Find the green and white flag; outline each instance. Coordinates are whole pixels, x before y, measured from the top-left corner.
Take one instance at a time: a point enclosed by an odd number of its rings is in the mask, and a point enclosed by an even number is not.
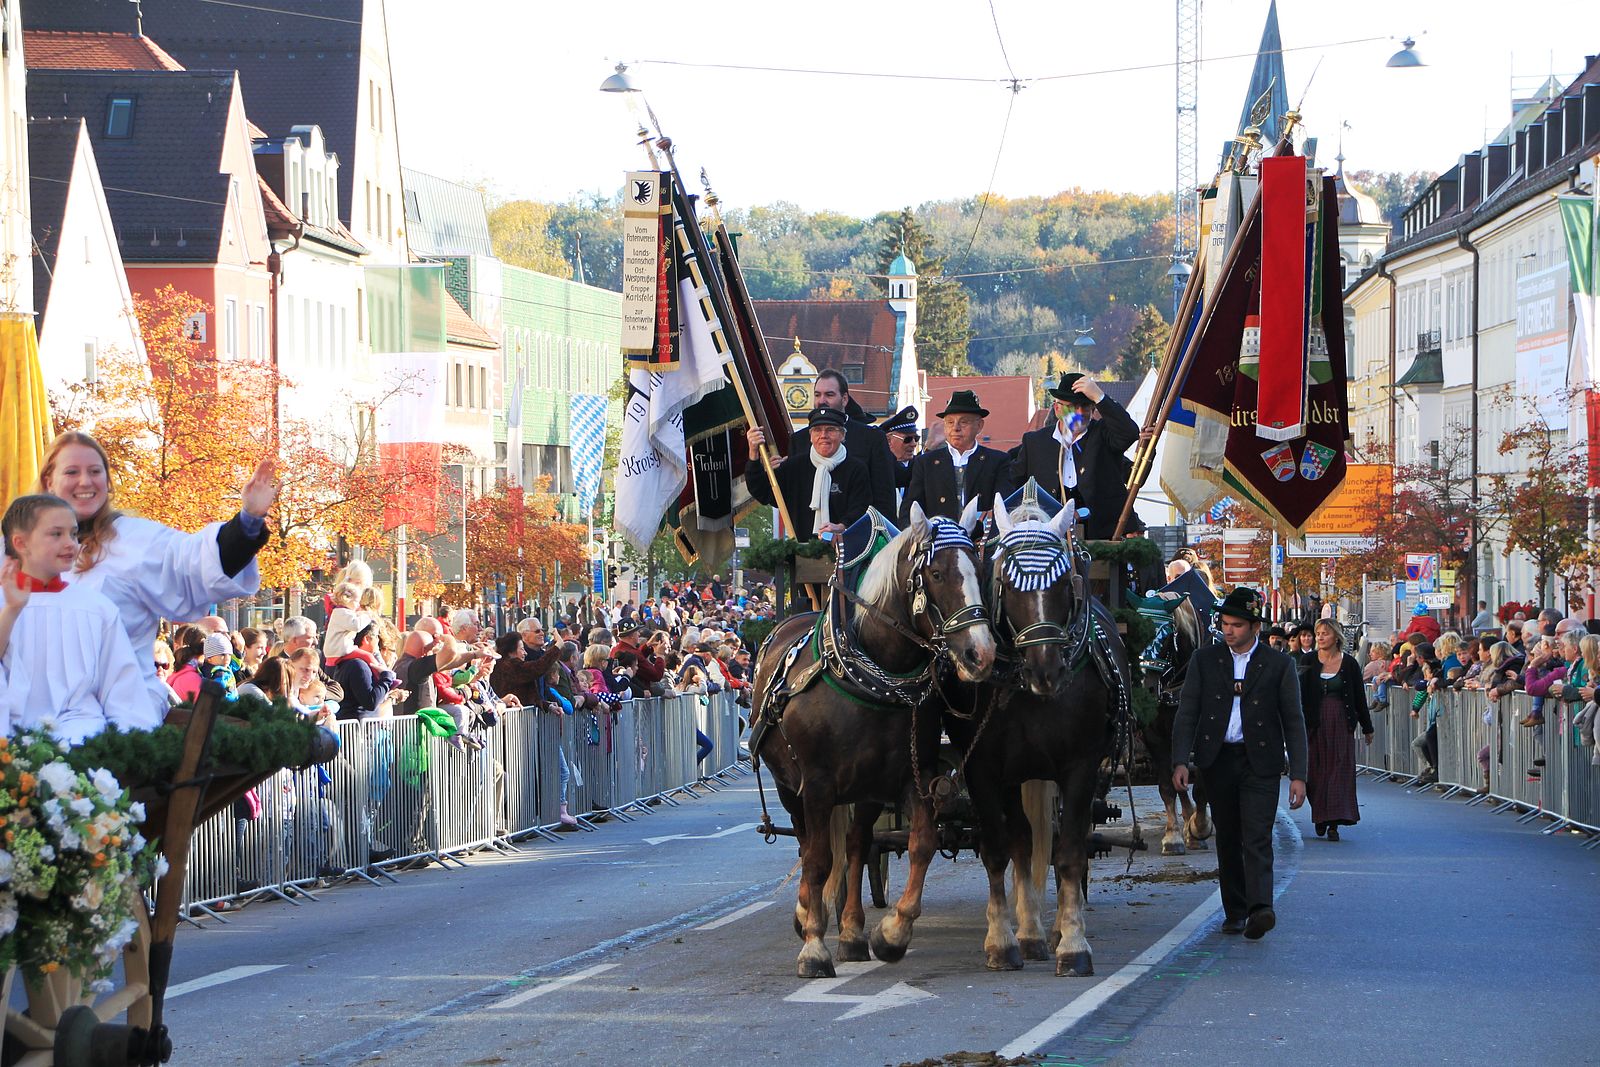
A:
[[[1596,352],[1592,343],[1596,321],[1596,266],[1595,203],[1590,196],[1560,196],[1558,202],[1566,244],[1575,319],[1574,362],[1583,369],[1585,380],[1592,389],[1600,379],[1600,353]]]

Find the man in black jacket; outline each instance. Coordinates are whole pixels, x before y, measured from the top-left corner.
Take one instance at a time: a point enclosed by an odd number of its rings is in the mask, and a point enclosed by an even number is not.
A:
[[[791,451],[774,472],[789,518],[796,528],[787,532],[802,543],[824,533],[831,535],[839,533],[865,514],[873,493],[866,468],[849,449],[845,413],[821,405],[810,413],[804,444],[791,446]],[[745,473],[747,488],[755,499],[770,506],[777,503],[773,487],[758,461],[748,461]],[[746,432],[750,455],[755,456],[764,440],[763,430],[753,427]],[[893,483],[888,484],[892,500]],[[818,499],[819,488],[825,495]]]
[[[945,444],[922,454],[910,462],[911,476],[901,501],[898,521],[902,529],[909,525],[911,503],[919,503],[928,517],[941,516],[958,521],[969,499],[977,499],[980,511],[988,511],[997,492],[1003,499],[1012,493],[1006,454],[978,443],[988,411],[982,407],[975,392],[968,390],[957,390],[937,417],[943,421]]]
[[[819,373],[813,388],[814,405],[819,408],[830,408],[846,416],[844,445],[849,456],[863,465],[868,477],[869,503],[888,519],[896,514],[896,464],[883,431],[871,423],[851,414],[849,408],[859,409],[850,396],[848,384],[840,372],[827,368]],[[806,456],[810,445],[809,428],[793,432],[788,456]]]
[[[1041,487],[1063,502],[1072,498],[1078,507],[1089,509],[1084,535],[1091,539],[1111,538],[1127,495],[1126,482],[1132,466],[1125,453],[1140,437],[1139,428],[1121,405],[1106,395],[1096,381],[1078,372],[1067,372],[1049,392],[1054,401],[1050,423],[1024,435],[1008,474],[1013,485],[1024,486],[1029,477],[1035,478]],[[1132,531],[1144,529],[1135,512],[1130,525]]]
[[[1257,939],[1274,927],[1272,835],[1286,750],[1290,777],[1290,807],[1297,810],[1304,801],[1307,770],[1307,737],[1295,660],[1260,641],[1262,598],[1258,591],[1242,587],[1234,589],[1216,610],[1225,643],[1196,651],[1181,692],[1173,730],[1173,784],[1181,792],[1188,787],[1191,758],[1205,781],[1216,830],[1220,887],[1225,916],[1222,932]]]
[[[877,424],[886,437],[891,453],[896,463],[896,488],[903,490],[910,485],[910,465],[917,455],[920,442],[918,427],[918,409],[909,405],[887,416]]]

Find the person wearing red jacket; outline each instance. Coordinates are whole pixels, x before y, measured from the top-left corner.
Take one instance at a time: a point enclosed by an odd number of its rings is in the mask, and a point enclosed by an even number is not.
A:
[[[1410,623],[1401,636],[1402,640],[1413,634],[1422,634],[1430,644],[1436,642],[1440,636],[1442,631],[1440,623],[1433,616],[1423,601],[1418,601],[1413,611],[1413,616]]]
[[[661,647],[664,643],[664,634],[653,634],[631,618],[619,623],[616,630],[617,642],[612,649],[613,659],[622,651],[631,652],[638,656],[637,668],[633,678],[634,696],[649,696],[663,682],[665,667],[660,657]]]

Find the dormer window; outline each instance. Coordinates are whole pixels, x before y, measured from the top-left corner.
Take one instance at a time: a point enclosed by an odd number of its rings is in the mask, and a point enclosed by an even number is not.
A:
[[[842,369],[843,375],[847,383],[854,385],[864,384],[864,365],[860,364],[843,364]]]
[[[114,96],[109,98],[107,106],[105,134],[107,138],[124,139],[131,137],[135,99],[130,96]]]

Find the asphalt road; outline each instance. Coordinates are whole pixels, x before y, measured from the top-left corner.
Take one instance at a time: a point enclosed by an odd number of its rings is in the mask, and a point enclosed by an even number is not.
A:
[[[1279,815],[1279,927],[1258,944],[1219,934],[1212,853],[1097,860],[1087,921],[1098,973],[1091,979],[1056,978],[1049,963],[1000,974],[983,969],[983,869],[971,855],[935,862],[910,955],[898,964],[842,964],[837,980],[804,982],[794,976],[792,841],[767,846],[751,827],[759,813],[749,779],[715,796],[504,858],[473,858],[468,868],[400,874],[398,885],[337,888],[301,905],[255,904],[220,924],[179,931],[169,1015],[180,1064],[832,1064],[962,1063],[959,1053],[992,1051],[1051,1064],[1239,1063],[1595,1063],[1590,1007],[1600,968],[1594,934],[1600,855],[1485,810],[1362,782],[1363,822],[1336,845],[1311,837],[1305,813]],[[1157,840],[1154,790],[1140,790],[1142,821]]]

